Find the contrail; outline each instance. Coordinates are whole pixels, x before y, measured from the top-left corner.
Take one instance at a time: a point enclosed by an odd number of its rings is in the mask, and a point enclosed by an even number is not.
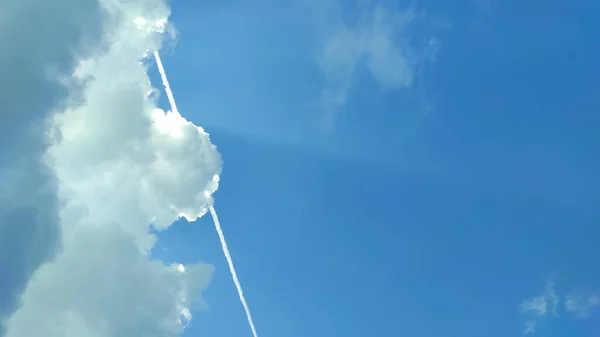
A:
[[[246,313],[247,319],[253,334],[253,337],[258,337],[254,323],[246,300],[240,283],[236,273],[230,253],[228,249],[224,235],[216,212],[212,204],[209,204],[209,208],[214,224],[220,240],[223,252],[225,256],[235,285],[241,302]],[[164,87],[171,107],[172,112],[179,114],[174,97],[169,84],[168,79],[161,60],[158,51],[154,51],[154,55],[161,78]]]
[[[237,276],[230,253],[228,249],[226,241],[222,230],[220,224],[217,214],[213,206],[209,204],[209,209],[219,237],[223,251],[228,263],[230,271],[232,275],[233,281],[237,289],[240,300],[244,308],[247,318],[249,324],[252,331],[254,337],[257,337],[257,334],[253,320],[247,303],[240,283]]]
[[[169,102],[171,107],[172,112],[179,114],[175,100],[164,68],[159,54],[158,51],[154,51],[154,57],[161,77],[162,83],[165,89],[167,96]]]

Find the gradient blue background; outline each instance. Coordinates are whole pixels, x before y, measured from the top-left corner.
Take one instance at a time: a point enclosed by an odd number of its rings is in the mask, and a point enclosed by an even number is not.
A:
[[[421,336],[502,337],[522,335],[523,321],[517,309],[521,300],[539,294],[549,276],[555,278],[558,292],[577,287],[600,287],[599,255],[600,150],[600,65],[600,2],[590,0],[572,1],[511,0],[486,2],[423,0],[410,5],[442,20],[448,26],[435,32],[442,46],[435,62],[427,67],[413,88],[384,91],[360,63],[346,105],[340,109],[332,130],[325,132],[317,126],[320,112],[317,102],[325,80],[315,61],[320,45],[310,17],[319,9],[306,2],[265,0],[253,1],[229,0],[221,1],[174,2],[172,20],[179,32],[178,45],[162,57],[182,114],[207,130],[224,158],[222,184],[216,195],[216,206],[261,337],[378,336]],[[205,296],[211,308],[198,312],[184,336],[251,336],[209,216],[192,225],[182,222],[162,235],[157,254],[171,261],[193,262],[199,260],[213,264],[217,271]],[[538,325],[537,336],[595,337],[600,330],[598,318],[577,322],[567,317]],[[350,17],[358,4],[346,1],[342,6]],[[406,3],[384,2],[388,8],[406,8]]]

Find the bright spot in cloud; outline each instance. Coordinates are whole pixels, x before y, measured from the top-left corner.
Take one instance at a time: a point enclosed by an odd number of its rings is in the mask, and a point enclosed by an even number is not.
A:
[[[137,17],[134,21],[134,22],[138,27],[140,29],[145,30],[148,32],[156,32],[161,33],[165,31],[165,28],[168,22],[168,18],[163,18],[151,21],[149,21],[146,19],[142,17]]]

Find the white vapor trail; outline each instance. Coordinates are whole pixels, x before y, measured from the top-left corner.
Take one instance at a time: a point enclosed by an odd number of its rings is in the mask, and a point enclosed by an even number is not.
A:
[[[179,114],[179,113],[169,82],[158,51],[154,51],[154,57],[161,77],[162,83],[165,89],[169,103],[170,103],[171,109],[173,113]]]
[[[257,337],[257,334],[254,323],[240,283],[236,273],[230,253],[228,249],[226,241],[216,212],[213,206],[209,204],[209,209],[222,246],[223,251],[226,258],[232,275],[233,281],[237,289],[240,300],[244,308],[247,318],[249,324],[252,331],[254,337]]]
[[[223,252],[225,256],[235,285],[241,302],[245,311],[246,316],[254,337],[258,337],[254,323],[251,314],[235,269],[233,263],[225,238],[216,212],[212,204],[209,204],[209,209],[217,232],[220,240]],[[169,84],[168,79],[161,60],[158,51],[154,51],[154,55],[161,78],[164,87],[170,104],[172,112],[179,114],[174,97]]]

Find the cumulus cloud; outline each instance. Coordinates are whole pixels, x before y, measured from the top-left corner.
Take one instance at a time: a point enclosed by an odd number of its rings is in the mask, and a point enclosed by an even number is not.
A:
[[[7,337],[38,336],[96,337],[113,336],[177,336],[190,318],[190,305],[202,299],[196,295],[208,285],[213,267],[200,263],[188,266],[170,265],[148,259],[156,239],[149,229],[165,230],[181,215],[192,221],[207,212],[207,204],[218,186],[221,158],[205,132],[176,113],[158,109],[142,56],[161,46],[169,9],[162,0],[64,0],[31,4],[14,0],[0,4],[0,34],[12,47],[0,48],[0,60],[8,60],[9,76],[3,85],[2,102],[8,102],[1,125],[17,137],[28,130],[34,130],[27,138],[32,146],[10,150],[14,154],[1,173],[15,183],[12,189],[1,188],[0,198],[14,200],[12,208],[0,207],[0,234],[13,233],[14,242],[26,242],[23,249],[0,239],[0,272],[12,272],[20,262],[28,266],[17,272],[8,286],[1,283],[0,289],[14,298],[3,313]],[[37,172],[40,180],[26,192],[20,192],[18,182],[29,177],[29,172]],[[31,222],[32,231],[23,231],[19,227],[24,220]],[[27,200],[27,192],[41,196],[35,203]],[[23,289],[19,308],[12,312]],[[55,252],[58,241],[61,248]]]
[[[420,39],[412,35],[415,24],[425,20],[423,16],[410,9],[403,11],[386,9],[380,5],[371,9],[364,10],[359,21],[354,25],[341,23],[332,28],[324,42],[324,46],[318,62],[326,77],[326,86],[323,90],[323,98],[326,114],[323,122],[329,126],[334,120],[337,110],[346,103],[358,65],[364,59],[369,72],[384,89],[390,90],[410,87],[413,83],[423,65],[434,60],[438,49],[438,41],[430,36]]]
[[[3,335],[3,322],[15,309],[29,277],[39,265],[54,255],[59,233],[55,179],[41,161],[45,149],[44,134],[44,116],[65,97],[66,90],[57,80],[57,75],[66,74],[75,65],[78,56],[86,57],[96,50],[97,45],[88,42],[99,40],[101,12],[96,1],[86,0],[41,1],[34,4],[28,1],[6,0],[0,2],[0,204],[0,335]]]

